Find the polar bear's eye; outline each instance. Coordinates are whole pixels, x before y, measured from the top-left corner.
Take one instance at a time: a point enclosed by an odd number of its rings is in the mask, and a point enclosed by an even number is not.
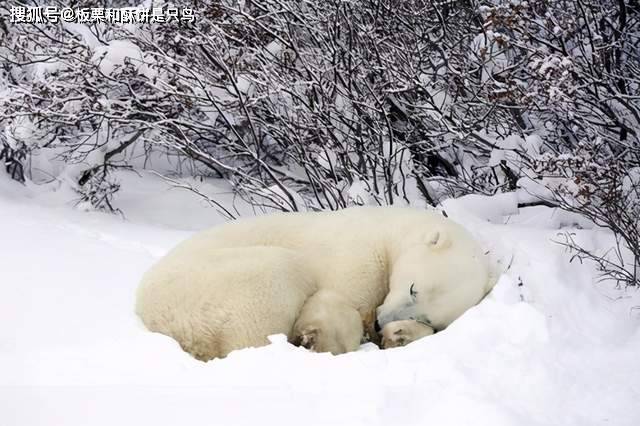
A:
[[[418,292],[414,289],[415,283],[412,283],[410,287],[410,295],[414,300],[417,296]]]

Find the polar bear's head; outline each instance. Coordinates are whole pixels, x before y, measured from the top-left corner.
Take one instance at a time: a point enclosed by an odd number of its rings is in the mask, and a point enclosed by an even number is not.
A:
[[[430,317],[434,310],[434,304],[439,305],[450,302],[450,297],[446,294],[450,288],[455,287],[457,282],[465,279],[465,275],[470,273],[464,261],[460,261],[445,231],[434,231],[426,234],[405,249],[393,262],[390,273],[389,286],[389,292],[383,303],[377,310],[377,325],[381,328],[392,321],[407,320],[414,320],[430,326],[438,319]]]

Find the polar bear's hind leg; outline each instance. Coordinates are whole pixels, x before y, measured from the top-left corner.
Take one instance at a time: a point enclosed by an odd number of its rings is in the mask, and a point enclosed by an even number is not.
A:
[[[161,333],[174,338],[183,349],[197,359],[204,361],[227,356],[232,350],[267,345],[269,335],[283,333],[290,337],[294,323],[307,298],[315,292],[315,283],[294,252],[276,247],[245,247],[192,253],[186,261],[184,256],[170,255],[150,269],[144,276],[137,293],[136,312],[150,331]]]
[[[344,301],[342,296],[330,290],[321,290],[309,298],[304,305],[294,326],[291,344],[304,347],[315,352],[330,352],[335,355],[358,350],[364,334],[363,320],[358,311]]]

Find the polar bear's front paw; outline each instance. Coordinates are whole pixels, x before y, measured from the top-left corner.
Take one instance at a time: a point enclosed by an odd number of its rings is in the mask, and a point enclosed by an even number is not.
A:
[[[293,338],[291,343],[296,346],[303,347],[311,351],[315,351],[318,338],[318,329],[310,327],[311,328],[306,328]]]
[[[412,320],[402,320],[389,323],[384,326],[381,333],[382,335],[381,344],[384,350],[385,349],[404,346],[420,338],[434,334],[433,328],[422,323]]]
[[[384,333],[381,342],[382,347],[385,349],[404,346],[410,342],[406,333],[403,329],[399,328],[399,329]]]

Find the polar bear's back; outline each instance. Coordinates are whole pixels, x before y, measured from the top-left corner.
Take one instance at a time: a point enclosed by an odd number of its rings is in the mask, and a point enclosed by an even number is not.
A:
[[[363,245],[372,244],[382,241],[387,245],[389,240],[399,241],[417,233],[431,229],[435,226],[449,226],[453,223],[438,213],[410,208],[389,207],[353,207],[337,211],[308,212],[300,213],[279,213],[237,220],[197,234],[185,243],[191,245],[198,245],[207,249],[227,247],[253,246],[257,245],[284,247],[294,249],[304,249],[310,246],[331,248],[337,246],[342,248],[357,243],[359,251],[363,249]]]

